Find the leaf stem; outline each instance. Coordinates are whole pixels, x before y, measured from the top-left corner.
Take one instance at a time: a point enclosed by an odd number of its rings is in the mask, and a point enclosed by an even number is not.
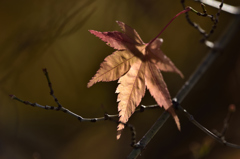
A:
[[[187,12],[191,10],[194,11],[194,9],[190,7],[186,7],[186,9],[180,12],[172,18],[168,24],[163,28],[157,36],[150,41],[147,45],[149,45],[155,41],[163,32],[172,22],[172,21],[180,15]]]

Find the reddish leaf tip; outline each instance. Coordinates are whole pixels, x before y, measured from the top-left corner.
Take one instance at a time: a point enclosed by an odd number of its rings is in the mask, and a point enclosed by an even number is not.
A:
[[[88,30],[92,35],[94,33],[98,31],[92,30]]]

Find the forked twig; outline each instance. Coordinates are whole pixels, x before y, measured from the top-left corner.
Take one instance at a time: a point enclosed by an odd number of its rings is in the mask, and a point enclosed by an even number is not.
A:
[[[218,130],[213,130],[214,134],[215,134],[220,138],[221,138],[225,139],[225,135],[229,126],[229,124],[233,114],[236,110],[236,106],[234,104],[230,104],[232,105],[229,105],[228,112],[226,118],[224,120],[223,127],[221,131],[221,132],[216,131]]]
[[[216,134],[215,134],[206,128],[194,119],[194,117],[190,114],[183,108],[179,105],[178,108],[180,110],[185,113],[183,114],[196,126],[201,130],[214,139],[220,143],[226,146],[234,148],[240,149],[240,146],[232,143],[227,142],[222,136],[223,135],[219,136]]]
[[[164,124],[170,116],[170,114],[166,111],[163,112],[163,113],[157,120],[154,124],[142,138],[136,145],[133,150],[129,155],[127,158],[129,159],[133,159],[137,158],[137,157],[147,145]],[[196,126],[205,133],[210,136],[217,141],[225,146],[240,149],[240,145],[232,144],[234,143],[227,142],[223,136],[212,132],[206,128],[194,119],[194,117],[190,114],[183,108],[181,107],[176,98],[173,99],[173,104],[178,110],[182,111],[187,118]],[[230,117],[229,117],[227,121],[225,122],[228,122]],[[225,125],[223,129],[224,131],[225,127]],[[154,106],[158,106],[156,105],[151,105]]]
[[[219,6],[219,8],[215,16],[208,14],[204,4],[202,2],[201,4],[202,10],[203,8],[203,13],[199,12],[195,10],[194,11],[197,15],[205,17],[209,17],[213,23],[211,30],[210,30],[208,34],[200,25],[194,22],[190,19],[189,14],[188,12],[185,13],[187,22],[192,26],[197,29],[200,33],[201,35],[202,33],[203,37],[200,41],[200,42],[205,43],[210,36],[212,33],[213,35],[213,33],[216,28],[219,21],[220,12],[221,12],[223,5],[224,0],[222,0]],[[181,5],[182,3],[183,8],[186,8],[185,4],[185,0],[181,0]],[[207,42],[206,44],[208,44]]]
[[[133,125],[126,123],[122,123],[114,119],[118,117],[118,114],[112,115],[105,113],[103,117],[93,118],[85,118],[77,114],[62,106],[57,98],[54,93],[54,91],[52,87],[52,85],[48,72],[46,68],[45,69],[44,67],[43,72],[47,80],[49,89],[50,89],[50,94],[53,98],[57,105],[57,108],[56,106],[42,105],[37,103],[33,103],[28,101],[25,101],[19,98],[14,95],[10,95],[11,98],[27,105],[44,109],[48,110],[52,110],[61,111],[65,113],[69,114],[76,118],[81,122],[92,122],[103,121],[107,120],[116,122],[118,125],[119,123],[123,124],[131,130],[132,134],[132,141],[131,146],[133,146],[133,148],[136,144],[136,133],[135,128]],[[160,108],[158,107],[150,105],[148,106],[141,105],[139,109],[136,110],[136,112],[144,112],[146,108],[147,109],[149,109]]]

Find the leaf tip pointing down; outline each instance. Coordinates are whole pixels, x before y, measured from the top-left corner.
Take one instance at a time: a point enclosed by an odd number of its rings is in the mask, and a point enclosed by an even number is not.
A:
[[[89,88],[93,85],[91,81],[89,83],[88,81],[87,88]]]
[[[175,112],[174,108],[171,106],[171,108],[170,106],[168,110],[167,110],[172,116],[176,124],[179,131],[181,131],[181,128],[179,119],[176,113]]]
[[[117,134],[116,138],[117,140],[120,139],[121,135],[122,132],[125,126],[124,125],[120,123],[117,128]]]

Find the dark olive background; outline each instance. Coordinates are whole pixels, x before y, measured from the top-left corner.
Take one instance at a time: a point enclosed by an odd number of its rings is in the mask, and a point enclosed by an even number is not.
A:
[[[48,69],[54,89],[56,95],[63,106],[84,117],[100,117],[106,112],[113,114],[117,113],[117,106],[115,90],[117,86],[117,81],[105,83],[98,83],[90,88],[86,87],[88,82],[98,69],[105,57],[115,51],[87,31],[91,29],[102,31],[120,30],[115,21],[122,21],[136,29],[145,43],[149,41],[160,32],[163,28],[182,8],[180,1],[140,0],[123,0],[119,1],[107,0],[24,0],[20,1],[11,0],[0,2],[0,101],[0,159],[87,159],[91,158],[114,159],[124,159],[131,151],[131,132],[126,128],[120,140],[116,141],[116,123],[108,121],[103,121],[95,123],[81,123],[71,116],[61,112],[51,111],[31,107],[10,99],[8,94],[14,94],[23,99],[46,105],[56,105],[50,95],[46,80],[42,72],[42,68]],[[239,40],[239,31],[223,50],[220,55],[184,100],[181,105],[194,115],[195,119],[211,130],[215,129],[220,130],[227,112],[228,104],[236,104],[237,111],[232,118],[229,129],[226,135],[226,139],[231,142],[240,144],[240,113],[239,106],[240,102],[239,83],[240,77]],[[146,159],[150,158],[175,159],[185,159],[203,156],[213,159],[240,158],[240,151],[235,149],[223,146],[213,141],[186,119],[182,113],[178,112],[181,123],[182,131],[178,131],[172,118],[169,119],[145,149],[139,158]],[[164,40],[162,47],[163,51],[185,75],[184,80],[174,73],[162,73],[172,96],[174,96],[198,65],[210,49],[199,42],[201,35],[186,22],[184,15],[181,15],[167,28],[161,36]],[[134,114],[129,121],[136,127],[138,141],[143,136],[164,110],[156,109]],[[222,12],[217,29],[210,40],[217,40],[232,18],[230,14]],[[207,30],[211,29],[212,23],[208,18],[203,18],[190,13],[191,18]],[[141,103],[146,105],[155,104],[154,98],[147,92]],[[185,4],[201,11],[200,4],[189,0]],[[207,6],[209,14],[215,14],[217,10]],[[230,0],[225,3],[240,5],[239,1]]]

